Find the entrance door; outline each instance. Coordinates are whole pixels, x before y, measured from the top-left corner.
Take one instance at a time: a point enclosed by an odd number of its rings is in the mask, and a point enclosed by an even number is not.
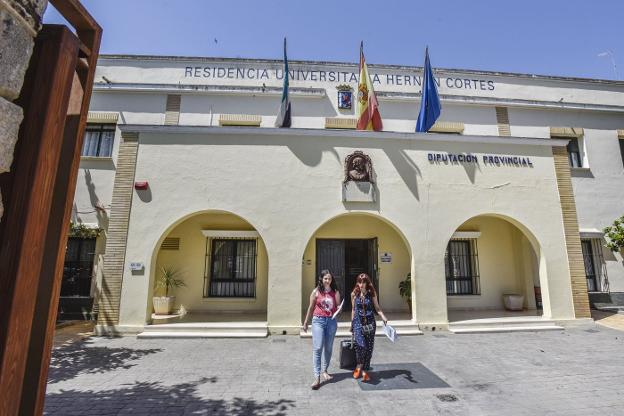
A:
[[[369,269],[368,273],[371,278],[375,288],[377,292],[378,302],[379,300],[380,294],[378,270],[378,238],[373,238],[368,240],[367,241],[367,245],[369,261]]]
[[[370,262],[368,248],[368,240],[362,239],[354,239],[350,240],[346,240],[345,249],[345,261],[347,292],[347,296],[343,310],[351,311],[351,303],[350,294],[355,285],[357,276],[362,273],[369,273],[369,266]]]
[[[316,239],[317,254],[316,263],[316,279],[321,270],[326,269],[331,271],[341,294],[345,299],[343,311],[349,312],[351,308],[350,294],[355,284],[357,276],[362,273],[367,273],[371,278],[379,294],[377,267],[377,238],[371,239]]]
[[[337,239],[316,239],[316,272],[314,285],[316,286],[316,282],[321,271],[327,269],[331,272],[336,282],[338,289],[343,296],[345,292],[345,240]]]

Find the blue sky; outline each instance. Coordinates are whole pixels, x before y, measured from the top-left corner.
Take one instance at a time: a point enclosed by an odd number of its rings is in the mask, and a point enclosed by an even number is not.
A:
[[[372,63],[422,66],[425,46],[429,44],[432,66],[437,67],[512,72],[607,79],[615,79],[612,55],[618,68],[619,79],[624,79],[624,0],[540,0],[505,1],[497,0],[363,1],[317,0],[313,1],[257,0],[81,0],[104,29],[101,53],[118,54],[204,56],[281,59],[282,37],[288,36],[289,59],[352,62],[358,61],[359,40],[364,40],[367,62]],[[57,23],[62,21],[50,5],[44,17],[45,23]],[[597,55],[608,51],[612,53],[601,57]]]

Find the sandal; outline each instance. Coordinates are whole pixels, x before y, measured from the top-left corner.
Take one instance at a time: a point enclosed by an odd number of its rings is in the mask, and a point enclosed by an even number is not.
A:
[[[361,369],[356,367],[356,368],[353,373],[353,377],[354,379],[358,379],[359,378],[361,373]]]
[[[369,372],[363,371],[362,374],[362,382],[366,382],[370,381],[370,377],[368,373]]]
[[[315,382],[311,385],[311,389],[314,390],[318,390],[321,384],[320,382],[320,378],[317,377],[315,380]]]

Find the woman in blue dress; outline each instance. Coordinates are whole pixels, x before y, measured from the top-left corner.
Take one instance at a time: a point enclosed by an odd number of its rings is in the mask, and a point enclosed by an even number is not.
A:
[[[370,381],[370,363],[374,347],[374,341],[376,329],[374,310],[380,315],[385,326],[387,319],[378,302],[376,292],[370,278],[367,274],[363,273],[357,276],[356,284],[351,294],[352,308],[352,322],[351,329],[354,335],[357,366],[352,376],[356,379],[362,376],[362,381]]]

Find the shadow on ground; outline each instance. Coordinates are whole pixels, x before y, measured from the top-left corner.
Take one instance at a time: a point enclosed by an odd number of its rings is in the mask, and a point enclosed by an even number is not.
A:
[[[70,380],[82,373],[102,373],[118,369],[127,369],[137,365],[133,362],[149,354],[153,354],[162,351],[161,349],[147,349],[115,348],[91,346],[92,342],[88,340],[83,340],[72,343],[63,345],[53,350],[52,354],[48,379],[48,383],[56,383],[61,381]]]
[[[284,416],[295,407],[294,401],[285,399],[273,401],[258,401],[251,399],[234,398],[230,400],[216,399],[209,399],[198,397],[197,388],[204,384],[216,383],[218,379],[214,378],[204,378],[192,383],[184,383],[171,386],[167,386],[157,382],[136,382],[132,384],[120,385],[118,389],[98,391],[88,391],[64,390],[58,393],[49,393],[46,397],[45,415],[68,415],[101,414],[128,415],[133,414],[166,415],[207,415],[216,416],[235,415]]]

